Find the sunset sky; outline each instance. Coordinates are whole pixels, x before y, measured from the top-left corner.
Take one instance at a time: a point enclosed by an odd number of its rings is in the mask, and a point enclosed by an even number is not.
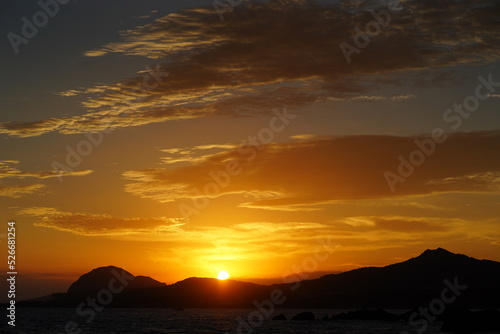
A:
[[[500,26],[500,2],[481,0],[334,1],[296,0],[247,1],[217,10],[212,1],[116,0],[62,0],[35,32],[22,27],[44,9],[35,1],[4,1],[0,12],[2,88],[0,92],[0,219],[3,223],[1,255],[6,258],[5,235],[9,219],[17,222],[18,272],[25,284],[21,296],[27,298],[65,290],[74,279],[96,267],[114,265],[170,284],[191,276],[215,277],[223,269],[236,279],[278,278],[303,269],[303,264],[326,239],[334,250],[328,258],[317,263],[315,271],[338,272],[365,266],[382,266],[416,256],[426,249],[441,247],[481,259],[500,260]]]

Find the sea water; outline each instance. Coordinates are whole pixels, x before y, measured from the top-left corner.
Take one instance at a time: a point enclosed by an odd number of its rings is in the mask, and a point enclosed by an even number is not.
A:
[[[30,334],[122,334],[145,333],[158,334],[162,333],[189,334],[286,334],[294,333],[301,334],[322,334],[326,333],[345,334],[399,334],[406,332],[410,334],[417,333],[416,328],[412,328],[408,321],[393,322],[377,321],[342,320],[328,321],[291,321],[291,316],[304,311],[312,311],[318,320],[326,315],[331,316],[347,310],[300,310],[296,309],[276,310],[271,316],[264,315],[255,309],[190,309],[182,310],[145,308],[106,308],[92,314],[78,315],[75,308],[22,308],[17,310],[15,327],[9,326],[4,323],[0,332],[5,333]],[[440,333],[441,322],[430,323],[425,333]],[[272,317],[281,313],[285,314],[287,321],[272,321]]]

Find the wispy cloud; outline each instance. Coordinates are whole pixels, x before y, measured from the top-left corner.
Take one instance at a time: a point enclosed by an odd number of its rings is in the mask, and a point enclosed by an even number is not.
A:
[[[458,218],[397,216],[393,215],[367,216],[353,216],[322,223],[307,221],[252,221],[224,226],[202,225],[186,225],[182,219],[169,217],[137,218],[122,218],[99,214],[65,212],[55,208],[45,207],[33,207],[20,210],[16,214],[35,217],[36,221],[34,225],[40,228],[47,228],[83,236],[92,236],[131,241],[146,241],[151,245],[144,255],[158,263],[164,262],[173,265],[186,263],[195,268],[205,268],[209,273],[223,263],[243,273],[249,266],[275,259],[282,261],[296,261],[297,257],[311,256],[318,246],[318,236],[328,238],[331,245],[338,245],[338,251],[345,252],[407,247],[413,245],[441,244],[449,239],[494,244],[498,242],[497,221],[474,220],[474,230],[470,231],[470,221]],[[336,267],[343,265],[337,258],[333,260]]]
[[[391,101],[395,102],[398,101],[402,101],[416,98],[416,96],[412,94],[407,94],[403,95],[397,95],[388,97],[382,96],[367,96],[345,97],[333,97],[327,98],[327,100],[332,101],[364,101],[368,102],[373,101]]]
[[[19,198],[23,196],[37,193],[42,189],[46,187],[45,185],[41,184],[33,184],[29,185],[0,185],[0,196],[7,197],[15,198]]]
[[[35,136],[54,131],[66,134],[102,130],[109,127],[127,127],[179,119],[224,115],[240,117],[264,113],[279,105],[302,106],[327,100],[400,101],[413,97],[407,94],[384,97],[367,95],[382,84],[417,85],[433,85],[452,80],[445,74],[450,67],[465,64],[487,64],[500,58],[499,33],[496,24],[499,2],[464,0],[458,1],[446,0],[437,5],[433,1],[410,0],[402,2],[404,9],[392,18],[381,34],[373,38],[366,50],[353,56],[353,64],[347,65],[339,43],[353,40],[355,27],[363,27],[374,18],[366,9],[381,10],[387,6],[385,1],[375,3],[339,2],[324,4],[310,0],[272,0],[264,2],[249,2],[241,4],[221,22],[215,18],[213,8],[190,9],[158,19],[153,23],[124,32],[123,39],[86,52],[86,56],[99,56],[121,54],[147,57],[159,63],[153,70],[139,72],[133,77],[114,84],[81,89],[74,88],[59,94],[65,96],[86,95],[83,105],[88,109],[87,114],[65,118],[55,118],[19,124],[5,123],[0,125],[0,132],[22,137]],[[168,77],[152,90],[141,90],[137,88],[162,73],[169,73]]]
[[[146,236],[177,232],[184,224],[182,219],[158,217],[159,218],[122,218],[101,214],[94,214],[72,213],[60,211],[54,208],[38,207],[21,209],[17,214],[34,216],[39,219],[34,225],[40,227],[50,228],[61,231],[69,232],[80,235],[87,236],[126,237],[126,236],[139,237],[146,234]]]
[[[366,216],[362,217],[350,217],[341,221],[346,224],[354,227],[377,230],[383,230],[408,233],[441,232],[446,232],[460,225],[466,225],[464,220],[458,219],[425,217],[381,216]]]
[[[238,146],[234,144],[213,144],[211,145],[201,145],[193,147],[187,148],[177,148],[161,149],[160,151],[167,154],[167,156],[161,158],[162,162],[167,165],[176,163],[183,162],[195,163],[201,161],[214,154],[213,151],[218,151],[217,152],[229,149],[233,149]],[[202,153],[204,152],[211,152],[213,153]]]
[[[255,160],[247,161],[249,151],[234,149],[209,155],[188,165],[173,169],[160,168],[125,172],[124,177],[133,182],[126,185],[126,191],[141,197],[165,202],[202,197],[204,187],[213,180],[210,175],[226,170],[227,161],[233,161],[241,167],[241,173],[231,178],[229,183],[215,196],[234,194],[247,194],[255,200],[241,205],[247,207],[256,207],[289,211],[305,206],[344,200],[377,199],[451,192],[494,192],[500,190],[500,158],[497,153],[500,148],[500,132],[478,132],[451,134],[445,144],[441,144],[422,166],[393,193],[388,186],[384,174],[388,170],[397,170],[399,162],[398,156],[408,154],[416,149],[414,141],[425,137],[366,136],[324,137],[317,139],[304,139],[297,142],[267,145]]]
[[[41,179],[56,178],[62,176],[85,176],[91,174],[93,170],[86,170],[69,172],[62,171],[60,174],[53,171],[45,171],[33,172],[23,171],[18,168],[20,162],[15,160],[0,160],[0,179],[14,179],[14,180],[30,178]],[[44,184],[13,184],[11,182],[8,184],[0,184],[0,196],[15,198],[19,198],[27,195],[39,193],[42,189],[46,187]]]
[[[56,172],[52,171],[30,172],[22,171],[17,167],[20,163],[19,161],[11,160],[0,160],[0,179],[7,178],[17,178],[21,179],[28,178],[36,178],[40,179],[55,178],[63,176],[85,176],[90,174],[94,171],[91,170],[73,171],[64,171]]]

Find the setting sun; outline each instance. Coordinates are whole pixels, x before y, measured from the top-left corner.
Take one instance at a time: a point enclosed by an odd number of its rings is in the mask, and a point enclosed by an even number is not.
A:
[[[224,271],[220,271],[222,272],[219,272],[217,278],[220,280],[225,280],[229,278],[229,276],[228,272]]]
[[[179,333],[270,333],[299,332],[364,334],[412,331],[499,333],[500,302],[500,0],[427,0],[269,0],[253,1],[217,0],[161,1],[113,0],[103,6],[97,1],[27,0],[8,2],[8,14],[1,18],[0,54],[4,87],[0,92],[0,302],[3,307],[2,333],[113,333],[119,325],[134,334],[173,329]]]

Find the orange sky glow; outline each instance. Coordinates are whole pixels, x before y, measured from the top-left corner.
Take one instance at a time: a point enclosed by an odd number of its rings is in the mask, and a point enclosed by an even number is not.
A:
[[[112,265],[171,284],[189,277],[215,277],[226,270],[232,279],[245,280],[307,278],[306,272],[339,272],[367,266],[382,266],[415,257],[426,249],[444,248],[478,258],[500,261],[500,115],[500,48],[498,30],[490,28],[500,4],[484,0],[484,7],[471,0],[452,2],[457,8],[440,9],[426,1],[403,1],[401,10],[391,14],[391,23],[347,61],[341,42],[353,43],[354,29],[374,20],[367,9],[384,10],[374,5],[340,4],[334,1],[274,0],[243,4],[220,20],[209,1],[137,4],[124,8],[102,6],[103,18],[85,18],[82,11],[95,5],[77,2],[69,4],[42,33],[15,54],[5,38],[6,77],[13,78],[1,95],[0,222],[16,221],[18,267],[21,298],[30,298],[65,290],[73,280],[96,267]],[[0,231],[2,255],[7,253],[4,232]],[[469,34],[465,21],[475,23],[474,35]],[[27,8],[12,8],[15,18]],[[19,22],[14,20],[8,24],[15,30]]]

